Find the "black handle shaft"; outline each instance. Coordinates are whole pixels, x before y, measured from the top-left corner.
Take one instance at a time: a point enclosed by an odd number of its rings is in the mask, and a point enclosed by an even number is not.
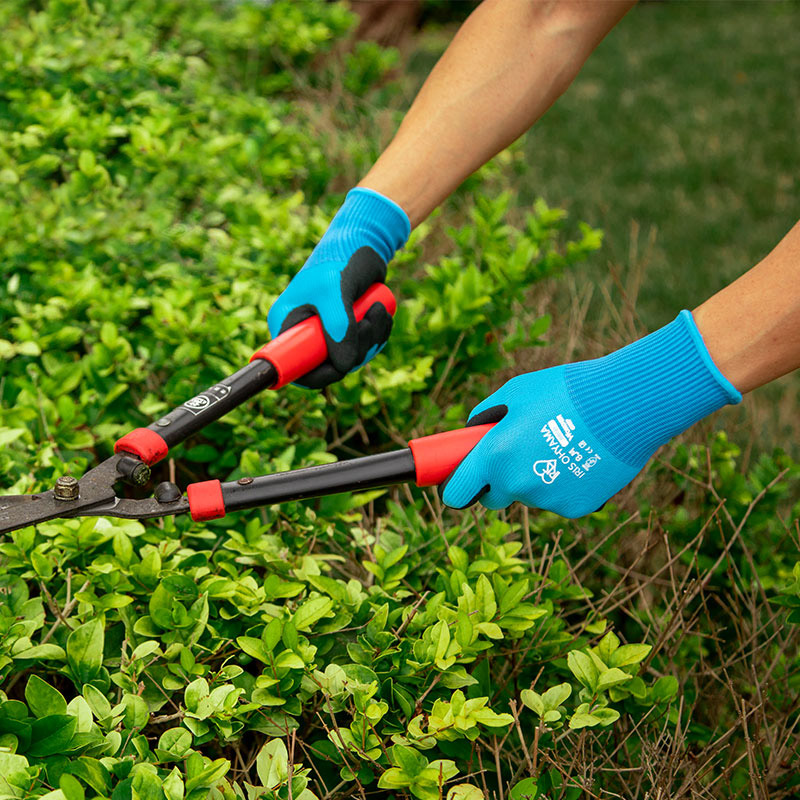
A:
[[[260,359],[250,363],[225,379],[197,395],[171,411],[147,427],[162,438],[170,448],[175,446],[202,428],[215,421],[263,390],[275,384],[278,378],[277,372],[270,362]]]
[[[252,479],[247,478],[220,484],[226,512],[345,492],[360,491],[416,480],[414,459],[410,449],[405,449],[358,458],[350,460],[257,477]]]

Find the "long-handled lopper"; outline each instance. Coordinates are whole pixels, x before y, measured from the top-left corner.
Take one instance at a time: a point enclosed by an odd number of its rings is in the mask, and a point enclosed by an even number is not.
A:
[[[115,442],[115,454],[78,479],[66,476],[59,477],[53,489],[41,493],[0,497],[0,534],[51,519],[85,516],[105,516],[136,519],[152,518],[189,512],[196,521],[223,517],[227,512],[282,502],[414,481],[419,487],[441,484],[492,425],[481,425],[410,440],[407,448],[340,462],[224,483],[214,479],[189,485],[184,496],[174,483],[159,483],[152,498],[132,499],[116,496],[114,485],[120,481],[142,486],[150,481],[150,467],[165,457],[169,449],[266,388],[277,389],[303,376],[327,359],[327,350],[320,320],[315,315],[287,330],[257,351],[245,367],[182,404],[146,428],[137,428]],[[353,310],[358,321],[378,301],[393,315],[397,306],[391,291],[384,284],[374,284],[356,303]]]

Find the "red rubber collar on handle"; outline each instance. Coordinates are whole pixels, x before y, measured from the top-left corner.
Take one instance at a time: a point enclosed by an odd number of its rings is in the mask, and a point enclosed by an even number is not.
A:
[[[136,455],[147,465],[153,465],[165,457],[168,452],[168,446],[162,437],[154,431],[144,428],[137,428],[122,437],[114,444],[114,453],[128,453]]]
[[[191,484],[187,487],[187,496],[189,503],[192,520],[201,521],[224,517],[226,513],[220,480],[209,480],[202,482]]]
[[[327,357],[327,348],[320,319],[316,314],[290,328],[258,350],[249,360],[262,359],[268,361],[273,365],[279,376],[277,382],[270,388],[278,389],[308,373],[324,362]],[[396,310],[396,299],[386,284],[375,283],[354,303],[354,313],[357,321],[361,321],[369,309],[376,303],[381,303],[393,317]]]
[[[421,487],[440,484],[449,476],[480,440],[496,423],[492,423],[464,428],[411,440],[409,444],[414,460],[416,475],[416,484]]]

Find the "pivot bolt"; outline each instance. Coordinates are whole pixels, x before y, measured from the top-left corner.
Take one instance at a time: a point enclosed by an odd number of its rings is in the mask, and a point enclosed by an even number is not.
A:
[[[150,480],[151,472],[150,467],[144,463],[137,457],[123,455],[119,460],[117,464],[117,469],[119,473],[127,483],[137,486],[143,486]]]
[[[70,476],[60,476],[57,480],[54,487],[54,493],[55,499],[65,501],[75,500],[79,498],[79,484],[78,480]]]
[[[174,502],[180,499],[182,495],[181,491],[177,485],[171,482],[166,481],[158,484],[154,492],[154,496],[157,502],[162,503],[169,503]]]
[[[240,485],[248,485],[252,483],[254,479],[251,477],[243,477],[239,479],[238,478],[237,483]]]

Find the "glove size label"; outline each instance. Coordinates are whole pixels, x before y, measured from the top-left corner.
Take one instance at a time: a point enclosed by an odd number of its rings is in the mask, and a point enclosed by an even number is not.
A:
[[[575,426],[571,419],[566,419],[560,414],[543,425],[540,431],[546,443],[553,453],[555,459],[537,461],[533,466],[534,473],[541,477],[544,483],[551,485],[560,474],[556,466],[562,465],[577,478],[582,478],[601,461],[601,457],[585,440],[581,440],[575,445],[570,446],[574,436]]]

